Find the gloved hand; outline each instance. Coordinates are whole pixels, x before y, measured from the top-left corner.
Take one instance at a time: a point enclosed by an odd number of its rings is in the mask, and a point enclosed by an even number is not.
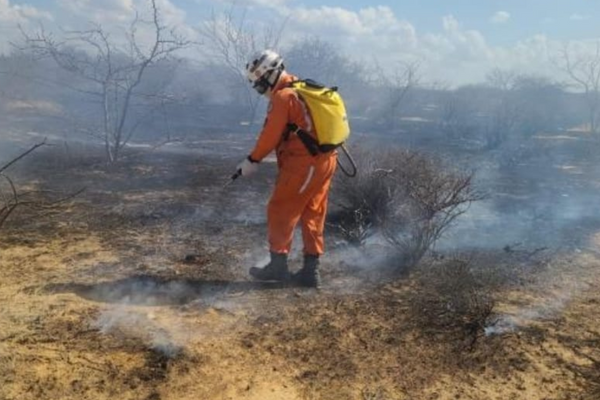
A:
[[[249,176],[255,173],[258,169],[259,163],[256,161],[252,160],[250,156],[246,157],[241,163],[239,163],[236,169],[237,172],[241,173],[241,176]]]

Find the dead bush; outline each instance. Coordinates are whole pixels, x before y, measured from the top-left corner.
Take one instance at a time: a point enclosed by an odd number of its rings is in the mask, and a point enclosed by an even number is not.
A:
[[[485,275],[484,271],[472,269],[471,260],[454,258],[446,261],[437,261],[421,267],[416,273],[417,289],[414,293],[411,305],[414,318],[418,325],[426,334],[439,335],[456,343],[459,349],[473,349],[478,339],[484,335],[486,327],[494,324],[494,309],[496,302],[492,293],[494,285],[490,281],[490,276]]]
[[[346,241],[354,245],[360,245],[382,225],[387,217],[391,212],[396,196],[396,188],[393,181],[387,176],[393,171],[385,167],[387,162],[382,162],[377,158],[364,151],[354,155],[358,166],[358,172],[355,178],[349,179],[338,174],[334,186],[332,198],[334,204],[338,207],[338,211],[332,214],[329,220],[329,224],[338,230]]]
[[[402,267],[409,267],[416,264],[451,225],[456,218],[465,212],[470,203],[483,198],[482,194],[475,190],[472,183],[473,175],[450,168],[437,158],[408,150],[399,149],[390,151],[364,152],[356,155],[359,172],[356,178],[352,179],[341,177],[336,180],[332,197],[332,201],[340,210],[330,221],[348,242],[354,244],[362,244],[368,236],[376,232],[382,232],[387,240],[399,250],[402,255]]]
[[[396,159],[395,173],[393,177],[396,186],[400,188],[393,211],[386,219],[383,230],[388,240],[400,250],[404,257],[404,263],[409,266],[415,265],[451,225],[453,221],[467,210],[469,204],[484,197],[474,189],[472,183],[473,175],[449,168],[436,158],[415,153],[406,152],[403,156]]]

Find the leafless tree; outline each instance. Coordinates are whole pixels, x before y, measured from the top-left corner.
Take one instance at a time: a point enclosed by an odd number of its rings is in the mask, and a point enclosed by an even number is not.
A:
[[[510,70],[506,70],[499,68],[493,68],[486,76],[486,80],[489,85],[502,91],[507,92],[514,89],[519,76],[517,72]]]
[[[461,142],[478,151],[493,151],[501,149],[507,156],[535,134],[545,130],[559,128],[565,119],[564,105],[565,99],[562,85],[542,76],[525,74],[507,70],[495,69],[487,75],[485,84],[468,85],[449,91],[437,92],[439,108],[438,121],[440,130],[456,140]]]
[[[310,78],[316,80],[325,84],[338,86],[346,88],[364,83],[365,71],[359,62],[350,59],[341,52],[339,47],[318,37],[308,36],[293,43],[285,52],[285,58],[286,64],[294,73],[299,75],[304,78]]]
[[[586,104],[588,109],[589,127],[591,133],[600,133],[600,41],[597,41],[594,52],[584,55],[576,55],[568,45],[565,45],[561,51],[558,63],[560,68],[565,71],[576,87],[584,92]]]
[[[256,52],[266,49],[277,49],[286,20],[279,26],[271,26],[257,33],[257,27],[249,22],[246,17],[247,8],[243,8],[239,14],[237,6],[233,5],[229,10],[221,14],[213,13],[210,19],[201,27],[200,32],[205,39],[210,52],[214,58],[216,66],[224,66],[226,70],[226,77],[232,85],[231,90],[235,93],[240,93],[240,100],[248,107],[250,122],[254,122],[257,107],[262,99],[251,87],[244,73],[245,66],[248,61]]]
[[[488,112],[488,117],[484,132],[486,145],[485,146],[486,150],[496,149],[510,137],[514,132],[521,116],[519,105],[514,95],[520,75],[514,71],[495,68],[487,75],[486,79],[489,86],[497,91]]]
[[[417,60],[410,62],[400,62],[388,73],[378,67],[380,84],[384,91],[385,95],[385,100],[382,118],[390,128],[395,128],[401,117],[401,110],[409,92],[419,84],[421,78],[419,73],[420,64]]]
[[[347,110],[351,118],[361,117],[369,114],[369,110],[374,104],[372,96],[364,95],[372,92],[372,78],[370,68],[366,68],[361,60],[353,60],[342,51],[339,46],[315,36],[308,36],[299,39],[286,48],[283,53],[286,66],[290,72],[302,79],[312,79],[328,86],[336,86],[344,98]]]
[[[100,103],[102,111],[101,136],[104,142],[107,159],[110,163],[117,161],[123,148],[127,145],[141,122],[141,118],[132,122],[132,104],[135,98],[159,98],[158,93],[142,93],[140,89],[150,68],[162,62],[173,59],[174,53],[191,45],[191,42],[162,24],[156,0],[150,0],[152,15],[151,21],[143,21],[136,16],[126,33],[125,45],[120,45],[111,39],[110,34],[99,25],[92,26],[89,30],[66,32],[63,39],[58,39],[41,28],[38,32],[30,33],[22,31],[25,43],[22,49],[41,57],[50,57],[60,67],[82,80],[83,84],[71,87],[76,91],[92,96]],[[151,26],[153,37],[149,46],[144,46],[139,38],[138,30],[142,24]]]
[[[443,91],[441,93],[439,126],[442,132],[446,133],[452,138],[456,140],[461,140],[470,137],[474,128],[473,113],[474,115],[473,105],[457,91]]]
[[[484,140],[484,150],[493,150],[498,148],[510,138],[515,132],[518,127],[519,123],[522,118],[522,110],[519,105],[509,93],[500,93],[499,97],[491,105],[486,123],[483,130]]]
[[[522,103],[517,93],[515,83],[511,83],[506,76],[495,75],[491,84],[488,80],[488,85],[471,85],[459,88],[442,94],[441,108],[439,123],[440,129],[454,139],[463,142],[474,144],[476,149],[485,151],[497,149],[515,134],[523,117]],[[495,72],[500,74],[499,70]]]

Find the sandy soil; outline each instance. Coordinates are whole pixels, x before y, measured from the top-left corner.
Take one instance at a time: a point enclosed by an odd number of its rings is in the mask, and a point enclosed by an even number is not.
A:
[[[594,226],[585,227],[573,246],[552,250],[532,279],[497,292],[497,334],[480,336],[472,350],[456,344],[450,336],[424,333],[412,306],[417,286],[414,274],[393,274],[374,263],[359,262],[329,235],[331,254],[324,262],[324,287],[320,292],[248,281],[246,270],[266,256],[263,208],[274,173],[268,165],[251,183],[241,181],[223,188],[235,159],[224,157],[212,159],[161,153],[108,168],[92,156],[58,161],[52,150],[43,153],[19,174],[20,185],[71,191],[85,186],[88,190],[53,213],[40,215],[23,208],[0,232],[0,399],[178,399],[325,399],[389,400],[394,399],[600,399],[600,235]],[[505,248],[488,256],[524,269],[541,260],[537,257],[509,258]]]

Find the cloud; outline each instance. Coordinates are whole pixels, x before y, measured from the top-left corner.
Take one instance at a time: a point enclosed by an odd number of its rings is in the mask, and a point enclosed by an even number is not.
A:
[[[249,7],[258,7],[275,8],[283,6],[292,1],[293,0],[216,0],[216,2],[230,4],[238,6]],[[198,2],[201,0],[195,0]]]
[[[169,0],[157,0],[157,5],[160,11],[160,15],[164,24],[170,27],[176,28],[182,31],[182,33],[191,34],[192,31],[186,22],[186,12],[180,8],[176,6]]]
[[[449,51],[459,59],[465,61],[472,61],[476,60],[487,59],[491,57],[490,49],[485,38],[479,31],[473,30],[465,30],[454,16],[449,15],[442,18],[442,24],[444,31],[444,35],[438,38],[437,43],[441,43],[446,42],[442,49],[433,48],[434,51],[445,50],[446,55]],[[430,42],[430,44],[435,44],[436,41]]]
[[[447,15],[440,19],[438,32],[419,32],[411,22],[401,18],[388,6],[370,6],[359,9],[328,6],[313,7],[296,5],[302,3],[291,0],[211,0],[222,4],[227,3],[251,7],[253,11],[245,15],[249,22],[258,25],[286,21],[281,44],[285,46],[296,40],[309,36],[319,37],[331,43],[347,55],[361,61],[376,61],[384,68],[396,65],[398,61],[418,60],[423,69],[422,73],[426,79],[447,81],[453,83],[475,82],[483,79],[488,71],[495,67],[520,70],[524,72],[556,74],[547,58],[557,54],[563,43],[542,35],[537,35],[525,38],[511,45],[497,46],[492,44],[482,31],[472,29],[453,15]],[[147,0],[56,0],[63,12],[55,15],[56,25],[69,29],[81,29],[90,21],[101,24],[114,40],[123,37],[123,28],[127,29],[138,11],[140,20],[147,21],[151,15]],[[52,15],[42,10],[28,6],[11,4],[9,0],[0,0],[0,44],[15,34],[8,23],[21,23],[37,19],[51,19]],[[156,0],[160,10],[161,20],[166,26],[173,27],[190,40],[196,40],[198,34],[189,24],[186,12],[174,4],[174,0]],[[489,19],[495,23],[505,23],[511,19],[509,12],[499,11]],[[152,40],[152,31],[147,24],[140,24],[138,35],[142,40]],[[206,0],[193,0],[197,3],[206,4]],[[584,17],[573,14],[571,20]],[[589,48],[584,42],[582,49]]]
[[[144,0],[57,0],[59,5],[72,16],[78,17],[80,21],[84,23],[93,22],[105,26],[114,26],[128,24],[135,18],[137,13],[140,20],[145,21],[150,21],[152,17],[151,10],[148,1]],[[177,7],[169,0],[156,0],[156,4],[159,11],[161,21],[164,25],[180,27],[186,28],[185,19],[187,14],[183,10]]]
[[[284,48],[297,40],[309,37],[317,37],[330,43],[346,55],[369,65],[375,61],[383,68],[391,69],[399,61],[418,61],[425,80],[446,81],[451,84],[481,82],[492,68],[513,69],[523,73],[540,74],[559,79],[563,76],[550,59],[557,56],[564,42],[542,35],[525,37],[512,44],[496,45],[481,31],[471,28],[452,15],[446,15],[440,21],[440,31],[419,32],[412,23],[399,17],[389,6],[370,6],[358,9],[341,6],[321,6],[315,7],[296,5],[302,3],[282,0],[256,10],[248,22],[258,24],[262,21],[286,21],[279,47]],[[513,18],[507,11],[498,11],[489,20],[504,24]],[[263,0],[251,0],[254,5],[264,2]],[[272,6],[276,3],[286,5]],[[229,0],[212,0],[223,2]],[[586,50],[591,46],[585,45]]]
[[[481,82],[492,68],[513,69],[523,73],[540,74],[561,79],[560,71],[549,60],[558,54],[564,42],[541,35],[526,37],[513,44],[500,46],[491,44],[482,31],[468,28],[453,15],[445,15],[440,22],[442,28],[440,32],[417,32],[416,28],[408,21],[398,18],[391,8],[383,6],[376,6],[353,10],[342,7],[292,7],[286,6],[270,12],[278,12],[284,17],[289,16],[284,35],[283,44],[309,35],[319,37],[331,43],[347,55],[358,60],[375,60],[384,68],[391,68],[399,61],[419,60],[422,68],[422,75],[427,79],[458,84]],[[500,11],[494,15],[498,23],[509,21],[511,16],[508,12]]]
[[[134,4],[133,0],[58,0],[59,6],[74,16],[80,17],[85,22],[93,22],[101,24],[122,22],[130,20],[134,12]]]
[[[498,11],[490,18],[490,22],[494,23],[495,24],[503,24],[509,21],[511,17],[511,14],[505,11]]]
[[[371,53],[380,53],[395,52],[403,48],[415,48],[417,37],[416,30],[413,25],[406,21],[398,19],[389,7],[381,6],[364,8],[357,11],[353,11],[338,7],[323,6],[318,8],[310,8],[300,7],[291,9],[286,7],[279,10],[289,18],[288,25],[294,33],[289,36],[296,38],[305,36],[309,34],[318,34],[330,41],[337,41],[342,42],[357,49],[369,49]]]
[[[296,39],[304,37],[308,34],[319,36],[339,47],[345,53],[360,60],[375,60],[385,68],[392,68],[399,61],[420,61],[422,66],[428,69],[424,74],[436,75],[436,79],[458,80],[483,78],[486,74],[483,70],[493,63],[495,53],[481,32],[464,28],[454,16],[448,15],[441,20],[442,32],[438,34],[426,33],[421,35],[410,22],[398,18],[388,6],[368,7],[356,11],[337,7],[322,6],[317,8],[296,7],[286,9],[284,14],[290,16],[285,35]]]
[[[122,38],[124,30],[128,30],[131,23],[137,17],[139,21],[136,31],[136,38],[143,43],[152,41],[154,37],[154,29],[148,22],[152,21],[152,10],[147,0],[57,0],[61,8],[66,11],[63,21],[70,28],[83,29],[90,23],[100,24],[104,30],[110,33],[114,33],[113,39]],[[171,0],[156,0],[156,5],[158,9],[161,24],[170,28],[174,28],[176,32],[191,40],[196,40],[197,32],[186,23],[186,12],[174,5]]]
[[[568,18],[572,21],[581,21],[590,19],[590,17],[589,15],[573,14]]]
[[[10,0],[0,0],[0,22],[17,24],[24,23],[34,20],[53,20],[53,16],[49,13],[28,5],[11,5]]]

